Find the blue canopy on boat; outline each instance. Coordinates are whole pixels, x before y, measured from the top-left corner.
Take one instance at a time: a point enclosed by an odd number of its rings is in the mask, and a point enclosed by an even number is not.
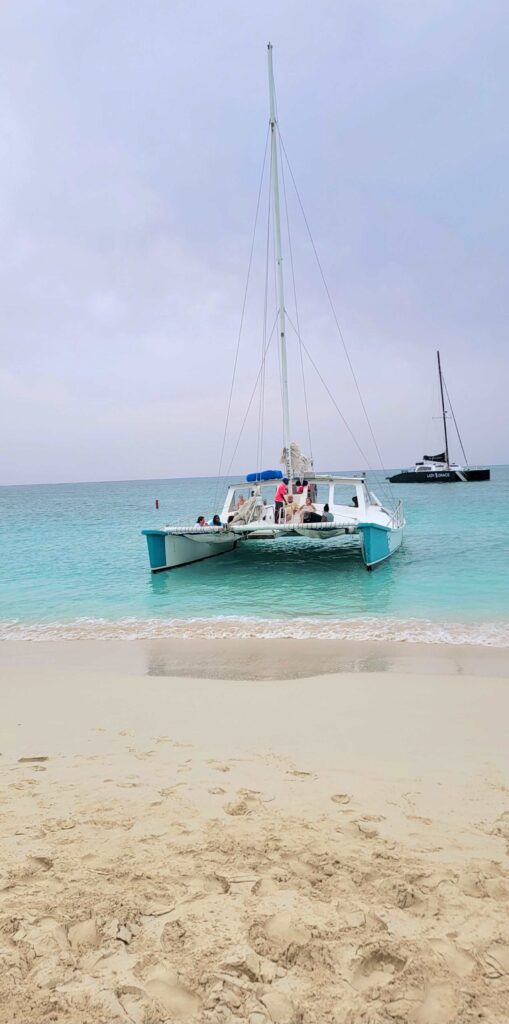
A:
[[[283,475],[282,471],[278,470],[267,470],[262,472],[251,473],[246,475],[246,481],[249,483],[282,479]]]

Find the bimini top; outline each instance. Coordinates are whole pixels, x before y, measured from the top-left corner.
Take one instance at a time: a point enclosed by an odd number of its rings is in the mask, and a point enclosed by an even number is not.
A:
[[[249,483],[254,483],[262,481],[278,480],[283,478],[283,473],[279,470],[268,470],[259,472],[246,474],[246,481]]]

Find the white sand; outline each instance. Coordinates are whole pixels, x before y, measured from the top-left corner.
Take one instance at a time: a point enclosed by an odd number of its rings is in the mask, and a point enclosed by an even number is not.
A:
[[[0,1021],[88,1023],[115,1021],[308,1024],[408,1024],[506,1024],[509,1020],[509,757],[508,753],[509,669],[507,652],[299,641],[162,642],[5,644],[0,647],[2,710],[0,740],[2,787],[0,866]],[[292,678],[311,666],[323,674]]]

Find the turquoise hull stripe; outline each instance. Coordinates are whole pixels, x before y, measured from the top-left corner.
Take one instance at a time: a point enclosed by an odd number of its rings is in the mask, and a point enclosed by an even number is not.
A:
[[[362,544],[363,558],[366,565],[370,566],[378,563],[390,556],[392,552],[389,543],[389,536],[391,532],[389,528],[378,524],[359,523],[359,527],[362,537]]]
[[[143,530],[142,533],[146,536],[147,540],[149,559],[151,569],[163,568],[166,564],[166,557],[165,534],[163,531],[152,530]]]

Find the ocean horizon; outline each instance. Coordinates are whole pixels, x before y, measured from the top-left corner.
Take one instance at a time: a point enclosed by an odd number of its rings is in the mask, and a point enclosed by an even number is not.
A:
[[[0,489],[0,639],[133,639],[153,637],[268,637],[393,640],[509,647],[509,466],[496,466],[490,482],[465,484],[393,485],[391,494],[404,499],[407,524],[403,546],[387,563],[368,574],[355,548],[311,539],[304,545],[249,544],[221,557],[156,575],[149,573],[145,539],[140,530],[177,520],[194,521],[199,513],[209,516],[221,509],[227,482],[242,479],[198,477],[73,483],[3,485]],[[387,499],[386,482],[368,473],[373,490]]]

